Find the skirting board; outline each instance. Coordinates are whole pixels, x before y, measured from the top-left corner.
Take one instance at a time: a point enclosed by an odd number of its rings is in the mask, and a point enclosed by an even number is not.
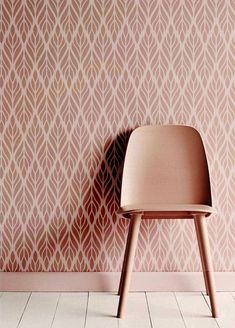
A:
[[[0,272],[0,291],[59,291],[63,292],[70,291],[117,291],[120,276],[120,272],[63,272],[59,273],[49,272],[26,273],[20,272],[21,273]],[[201,272],[133,272],[130,291],[200,291],[205,290],[203,280],[203,276]],[[235,272],[215,272],[216,287],[217,291],[235,291]]]

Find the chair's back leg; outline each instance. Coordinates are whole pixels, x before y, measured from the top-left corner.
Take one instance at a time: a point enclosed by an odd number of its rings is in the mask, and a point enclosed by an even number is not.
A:
[[[129,289],[131,277],[131,275],[133,267],[135,254],[138,238],[139,231],[142,215],[143,214],[139,214],[137,215],[133,215],[132,219],[130,220],[133,220],[131,227],[130,237],[129,244],[128,253],[126,257],[126,266],[123,278],[122,288],[120,297],[119,302],[117,317],[122,318],[124,314],[125,309],[127,300],[127,296]]]
[[[218,317],[218,311],[216,303],[216,295],[214,277],[213,270],[212,261],[210,253],[210,248],[208,236],[206,223],[206,219],[204,215],[198,215],[194,217],[197,225],[198,231],[198,235],[200,240],[201,250],[202,261],[204,264],[204,268],[207,282],[208,286],[208,291],[210,300],[212,315],[214,317]]]

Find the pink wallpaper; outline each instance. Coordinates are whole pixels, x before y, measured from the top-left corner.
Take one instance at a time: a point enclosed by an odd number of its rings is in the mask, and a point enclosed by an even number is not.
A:
[[[215,270],[235,271],[235,175],[234,171],[235,141],[235,2],[231,0],[151,1],[115,0],[91,1],[39,0],[35,1],[3,0],[0,5],[1,75],[1,111],[0,130],[1,134],[0,197],[0,271],[120,271],[128,222],[115,216],[118,205],[120,189],[120,179],[125,149],[130,131],[135,127],[146,124],[186,124],[196,127],[202,135],[207,152],[211,175],[214,204],[218,211],[208,223]],[[196,271],[200,268],[193,221],[146,221],[142,225],[134,270],[155,271]]]

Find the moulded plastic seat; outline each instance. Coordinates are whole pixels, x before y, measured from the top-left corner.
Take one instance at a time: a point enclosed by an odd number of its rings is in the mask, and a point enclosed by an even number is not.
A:
[[[124,258],[123,267],[119,287],[119,292],[120,297],[118,311],[118,318],[123,317],[130,281],[140,224],[142,219],[194,219],[201,259],[206,289],[210,299],[213,317],[218,317],[216,305],[214,279],[205,218],[216,211],[212,207],[209,173],[206,156],[202,140],[197,130],[188,126],[169,125],[165,126],[144,126],[133,131],[130,137],[126,153],[123,174],[120,207],[118,214],[131,219]]]
[[[194,216],[202,213],[208,216],[213,213],[216,213],[215,209],[211,206],[198,204],[155,204],[157,205],[151,204],[134,204],[132,205],[126,205],[119,209],[117,213],[129,218],[131,214],[141,212],[143,213],[143,220],[147,216],[151,215],[157,218],[168,217],[174,219],[178,216],[182,218],[182,214],[184,213],[189,217],[194,218]]]

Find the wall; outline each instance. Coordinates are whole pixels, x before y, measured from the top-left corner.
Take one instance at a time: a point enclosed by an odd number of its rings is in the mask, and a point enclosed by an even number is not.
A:
[[[215,271],[235,271],[234,151],[235,49],[235,6],[233,1],[165,1],[59,1],[28,1],[4,0],[1,6],[1,98],[0,233],[0,270],[6,271],[120,271],[128,222],[116,217],[120,190],[120,177],[126,145],[130,131],[135,127],[146,124],[186,124],[196,127],[202,135],[207,153],[211,175],[214,204],[218,211],[208,223]],[[199,271],[200,267],[193,225],[192,221],[145,221],[142,226],[135,267],[136,271]]]

